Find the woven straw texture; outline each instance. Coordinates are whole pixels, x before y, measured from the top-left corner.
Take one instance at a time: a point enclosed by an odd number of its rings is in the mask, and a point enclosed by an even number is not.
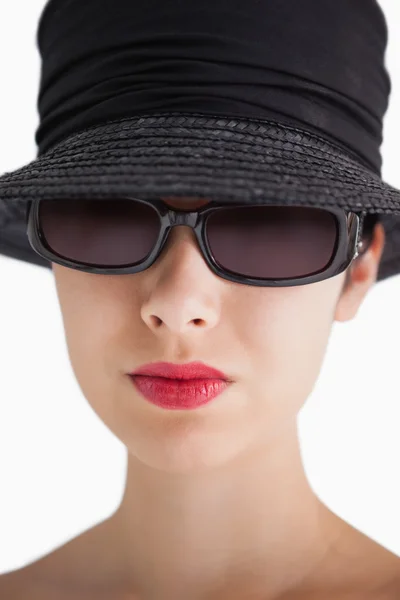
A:
[[[26,236],[26,202],[36,199],[95,198],[130,196],[146,199],[163,196],[205,197],[224,203],[280,203],[286,205],[339,206],[347,210],[379,213],[386,232],[386,242],[377,278],[378,282],[400,273],[400,191],[387,184],[348,150],[309,131],[273,121],[181,113],[170,113],[138,116],[96,125],[70,136],[27,165],[0,177],[0,254],[45,267],[52,266],[33,251]]]

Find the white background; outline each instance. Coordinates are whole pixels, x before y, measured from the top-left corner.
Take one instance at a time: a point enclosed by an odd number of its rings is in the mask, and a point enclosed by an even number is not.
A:
[[[52,273],[45,269],[0,256],[0,573],[11,571],[32,562],[109,516],[119,504],[125,484],[126,449],[93,412],[76,383],[67,353],[61,316]],[[400,275],[379,284],[369,293],[355,320],[349,323],[335,323],[323,368],[314,391],[299,416],[299,429],[305,466],[310,482],[318,495],[334,512],[373,539],[400,556],[400,370],[398,344],[400,333]],[[38,122],[36,104],[39,81],[39,56],[35,43],[36,26],[45,0],[3,0],[0,4],[0,173],[13,170],[34,159],[36,154],[34,135]],[[400,127],[400,0],[380,0],[389,24],[389,44],[387,63],[393,86],[390,108],[385,121],[383,153],[383,178],[400,189],[399,138]]]

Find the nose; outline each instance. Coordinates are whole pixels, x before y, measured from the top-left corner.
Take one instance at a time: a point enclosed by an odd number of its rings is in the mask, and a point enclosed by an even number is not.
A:
[[[156,285],[153,284],[151,293],[141,310],[142,318],[151,329],[163,331],[167,330],[171,333],[182,333],[194,327],[205,329],[215,326],[218,321],[219,313],[218,307],[210,297],[210,287],[204,279],[210,275],[208,266],[200,264],[204,259],[200,255],[200,249],[195,254],[187,243],[190,238],[196,243],[194,231],[182,231],[182,227],[178,226],[175,231],[181,230],[181,235],[178,253],[174,252],[170,254],[164,269],[161,273]],[[206,199],[170,198],[160,198],[172,208],[195,210],[211,201]],[[177,238],[172,235],[170,241]],[[167,245],[171,248],[171,244]]]

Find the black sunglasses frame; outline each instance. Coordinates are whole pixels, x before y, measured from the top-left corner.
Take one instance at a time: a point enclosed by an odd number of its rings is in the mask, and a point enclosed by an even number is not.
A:
[[[40,227],[39,216],[39,207],[41,199],[28,202],[26,217],[29,243],[35,252],[43,258],[66,267],[93,274],[118,275],[139,273],[151,267],[160,255],[168,238],[169,233],[173,227],[183,225],[191,227],[194,231],[204,258],[211,270],[220,277],[235,283],[261,287],[288,287],[315,283],[335,276],[344,271],[359,254],[361,250],[361,236],[364,213],[355,213],[336,206],[328,207],[314,207],[326,210],[335,216],[338,230],[336,244],[331,261],[323,270],[305,277],[273,279],[249,278],[222,268],[214,258],[207,239],[206,230],[207,219],[210,214],[216,211],[263,205],[272,206],[282,206],[282,204],[273,204],[269,202],[253,204],[223,204],[213,201],[195,211],[174,209],[168,206],[158,198],[146,200],[122,196],[121,199],[129,199],[149,205],[156,211],[160,220],[160,229],[157,241],[151,252],[142,263],[123,267],[105,267],[89,265],[64,258],[53,252],[47,245]],[[105,200],[110,201],[110,197],[98,200]]]

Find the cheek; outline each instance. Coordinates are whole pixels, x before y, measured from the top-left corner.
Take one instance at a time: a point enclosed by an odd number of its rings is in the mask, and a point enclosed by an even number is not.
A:
[[[136,308],[130,303],[131,314],[127,315],[127,302],[107,277],[92,277],[88,274],[75,272],[71,274],[63,274],[57,282],[58,295],[64,326],[66,340],[71,364],[80,384],[87,386],[92,381],[100,380],[105,381],[122,366],[118,362],[118,352],[129,335],[127,328],[134,321],[132,317]]]
[[[333,293],[324,293],[316,294],[312,286],[298,287],[275,295],[269,294],[264,306],[260,301],[248,311],[247,324],[243,329],[244,345],[249,350],[254,371],[254,393],[263,403],[268,402],[272,411],[276,411],[282,417],[284,412],[292,415],[294,410],[299,410],[310,394],[319,375],[332,327],[332,317],[334,310]]]

